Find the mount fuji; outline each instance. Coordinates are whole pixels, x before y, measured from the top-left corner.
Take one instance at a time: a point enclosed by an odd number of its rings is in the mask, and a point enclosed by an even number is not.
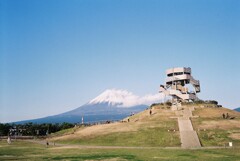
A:
[[[148,95],[141,97],[137,96],[132,93],[125,90],[111,89],[106,90],[98,96],[87,103],[73,110],[60,114],[37,119],[20,121],[14,123],[20,124],[29,122],[38,123],[60,123],[64,122],[77,123],[82,122],[82,117],[84,122],[85,123],[91,123],[103,121],[120,120],[128,116],[132,113],[137,113],[141,111],[146,109],[151,103],[161,102],[163,98],[163,94]]]

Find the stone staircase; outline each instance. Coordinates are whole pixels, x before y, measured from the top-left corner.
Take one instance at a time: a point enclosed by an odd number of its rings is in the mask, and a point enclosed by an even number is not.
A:
[[[184,148],[200,148],[201,146],[197,133],[194,130],[191,122],[190,117],[192,117],[192,110],[194,110],[195,109],[184,108],[183,112],[183,116],[182,117],[178,117],[178,122],[180,134],[181,143],[181,147]]]

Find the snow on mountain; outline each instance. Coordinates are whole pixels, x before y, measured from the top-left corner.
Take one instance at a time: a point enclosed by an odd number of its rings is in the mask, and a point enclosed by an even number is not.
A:
[[[125,90],[110,89],[105,91],[101,94],[92,100],[88,103],[72,110],[57,115],[45,117],[37,119],[20,121],[14,123],[24,123],[28,122],[39,123],[55,123],[70,122],[72,123],[81,122],[82,117],[84,116],[84,121],[90,123],[109,120],[120,120],[128,116],[132,113],[137,113],[141,111],[146,109],[149,105],[153,103],[157,103],[162,101],[164,97],[162,94],[148,95],[142,97],[134,95],[134,94]]]
[[[110,105],[121,107],[130,107],[140,105],[149,105],[153,103],[160,102],[164,99],[164,95],[160,93],[152,95],[150,94],[142,97],[132,94],[134,93],[129,92],[126,90],[112,89],[108,89],[98,96],[89,102],[88,104],[89,104],[108,103]]]

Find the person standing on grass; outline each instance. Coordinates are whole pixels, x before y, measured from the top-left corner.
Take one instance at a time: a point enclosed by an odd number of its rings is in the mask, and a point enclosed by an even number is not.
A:
[[[49,143],[47,139],[46,141],[46,147],[50,146],[49,145]]]
[[[11,140],[10,136],[8,136],[7,143],[10,144],[11,144]]]

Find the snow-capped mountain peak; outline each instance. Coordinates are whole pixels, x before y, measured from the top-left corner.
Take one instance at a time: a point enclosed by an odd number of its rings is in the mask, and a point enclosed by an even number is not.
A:
[[[106,90],[101,94],[89,102],[89,104],[108,103],[109,105],[113,105],[121,107],[129,107],[139,105],[149,105],[149,104],[162,101],[163,97],[161,94],[149,95],[142,97],[140,97],[126,90],[113,89],[109,89],[107,90]]]
[[[128,102],[128,104],[131,100],[135,100],[139,97],[132,94],[132,93],[125,90],[109,89],[107,90],[106,90],[101,94],[89,102],[91,104],[103,103],[107,103],[111,105],[116,105],[120,106],[125,104],[124,103]]]

